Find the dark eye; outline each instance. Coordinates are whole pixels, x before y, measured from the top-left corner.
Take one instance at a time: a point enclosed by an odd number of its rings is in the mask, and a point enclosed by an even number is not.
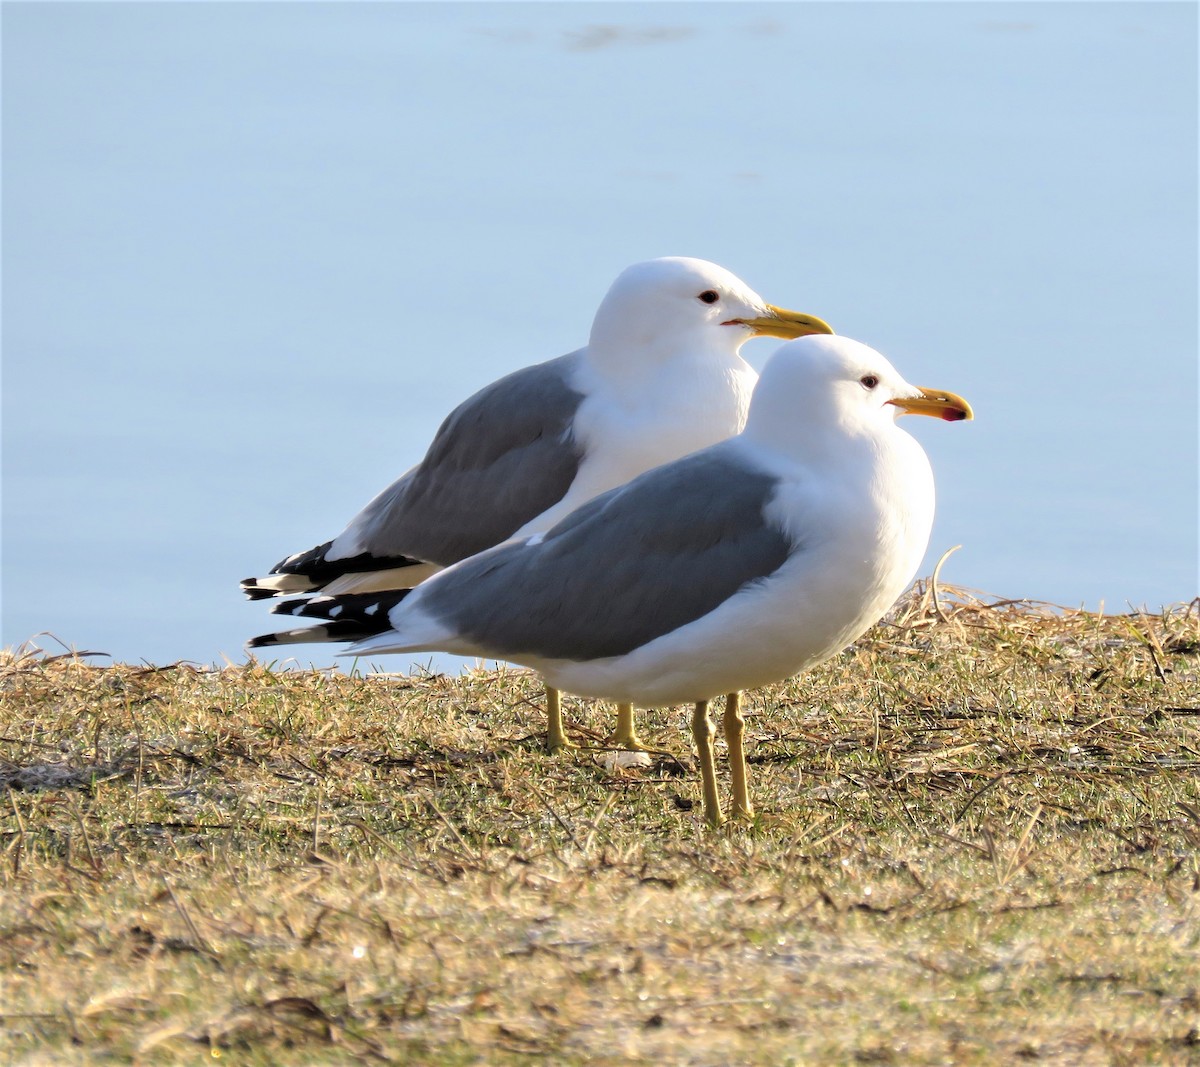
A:
[[[874,375],[869,374],[864,376],[860,379],[860,383],[867,389],[874,389],[879,383],[879,379]]]
[[[710,305],[716,303],[719,299],[719,294],[713,290],[707,290],[699,294],[699,299],[703,302]]]

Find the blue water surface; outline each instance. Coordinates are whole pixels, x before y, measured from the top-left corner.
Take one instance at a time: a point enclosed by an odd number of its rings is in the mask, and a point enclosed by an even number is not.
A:
[[[734,270],[772,302],[817,314],[888,355],[911,381],[960,391],[977,406],[972,425],[907,420],[932,456],[941,504],[925,570],[957,543],[942,579],[1001,595],[1117,610],[1189,600],[1197,591],[1197,7],[1187,3],[435,4],[8,4],[0,8],[3,36],[3,644],[49,630],[64,642],[135,662],[240,660],[245,637],[271,627],[263,607],[242,602],[236,581],[333,535],[372,494],[419,458],[445,412],[505,371],[579,347],[608,283],[625,264],[662,254],[706,257]],[[757,340],[744,353],[760,367],[775,344]],[[329,650],[299,648],[300,662],[330,662]]]

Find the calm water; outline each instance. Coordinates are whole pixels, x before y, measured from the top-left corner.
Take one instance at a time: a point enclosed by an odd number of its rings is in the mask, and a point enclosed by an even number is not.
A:
[[[1003,595],[1117,609],[1189,599],[1197,594],[1196,6],[1180,4],[140,5],[3,4],[3,644],[49,630],[68,643],[135,661],[240,659],[243,639],[270,626],[263,608],[241,602],[236,581],[336,533],[361,504],[419,457],[443,414],[477,387],[516,367],[578,347],[608,282],[627,263],[662,254],[700,255],[734,269],[770,301],[812,312],[887,353],[910,380],[960,391],[975,404],[979,421],[962,427],[912,419],[939,475],[940,511],[927,563],[960,542],[943,579]],[[745,352],[759,366],[774,346],[760,339]]]

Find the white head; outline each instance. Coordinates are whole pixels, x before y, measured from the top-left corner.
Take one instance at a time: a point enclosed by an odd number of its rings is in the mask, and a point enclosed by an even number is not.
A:
[[[752,439],[781,448],[812,447],[850,437],[879,435],[894,430],[896,416],[906,413],[933,415],[953,422],[974,418],[969,404],[954,393],[914,386],[905,381],[886,358],[869,346],[845,337],[811,336],[790,342],[777,349],[763,370],[752,399],[745,433]]]
[[[682,257],[668,257],[636,264],[623,271],[613,283],[596,313],[590,337],[590,348],[616,360],[627,354],[641,360],[684,350],[699,352],[715,351],[733,354],[752,336],[765,335],[793,338],[816,333],[833,333],[821,319],[771,306],[728,270],[704,260]]]

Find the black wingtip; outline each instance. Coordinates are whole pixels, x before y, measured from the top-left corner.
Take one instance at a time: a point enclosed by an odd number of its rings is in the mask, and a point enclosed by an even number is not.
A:
[[[354,619],[336,619],[312,627],[262,635],[250,639],[246,644],[247,649],[293,644],[358,641],[385,631],[389,626],[385,617],[383,621]]]
[[[357,620],[369,633],[376,633],[388,628],[387,613],[411,593],[413,589],[400,589],[367,593],[318,596],[310,599],[294,599],[277,602],[271,609],[273,614],[288,615],[339,621],[349,619]]]

